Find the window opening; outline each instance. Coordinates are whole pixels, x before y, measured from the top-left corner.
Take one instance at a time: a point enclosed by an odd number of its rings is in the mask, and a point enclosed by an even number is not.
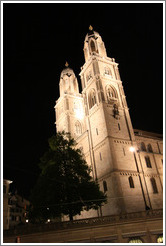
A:
[[[142,151],[146,151],[146,147],[143,141],[141,144],[141,149]]]
[[[152,154],[153,150],[151,144],[148,144],[147,148],[149,153],[150,151]]]
[[[100,152],[99,154],[100,156],[100,160],[102,160],[102,156]]]
[[[150,179],[151,181],[153,191],[154,195],[156,193],[158,193],[158,191],[155,179],[153,178]]]
[[[106,181],[103,181],[103,188],[105,193],[108,189],[107,190],[107,185]]]
[[[92,39],[90,44],[91,48],[91,52],[97,52],[96,49],[95,44],[93,40]]]
[[[152,168],[151,163],[149,156],[145,156],[145,159],[147,168]]]
[[[80,122],[77,121],[75,124],[75,129],[77,134],[81,134],[82,132],[81,126]]]
[[[134,188],[134,182],[132,176],[131,176],[128,178],[129,182],[130,188]]]
[[[89,94],[89,108],[91,109],[96,103],[96,95],[95,90],[92,90]]]

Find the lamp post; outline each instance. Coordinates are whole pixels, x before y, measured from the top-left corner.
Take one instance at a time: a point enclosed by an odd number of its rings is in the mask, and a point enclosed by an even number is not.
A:
[[[151,204],[147,188],[146,181],[144,175],[143,176],[145,184],[145,186],[147,191],[148,197],[150,208],[148,206],[146,201],[145,194],[143,188],[142,182],[139,172],[138,164],[137,159],[135,153],[136,150],[135,147],[131,146],[129,150],[133,153],[135,162],[136,164],[137,171],[139,175],[138,175],[140,183],[142,193],[145,205],[145,210],[147,210],[151,209]],[[141,167],[143,173],[142,164],[140,159],[140,155],[139,158],[141,166]],[[137,152],[139,153],[138,150]]]

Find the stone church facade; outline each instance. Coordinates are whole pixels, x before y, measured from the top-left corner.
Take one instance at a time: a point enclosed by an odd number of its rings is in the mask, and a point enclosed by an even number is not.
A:
[[[55,105],[56,119],[56,130],[70,132],[72,136],[76,139],[77,147],[81,149],[88,164],[92,169],[92,175],[95,180],[98,180],[101,190],[107,194],[108,202],[98,211],[83,212],[80,216],[76,216],[74,219],[91,217],[112,215],[142,211],[152,209],[161,209],[163,205],[163,143],[161,135],[133,129],[125,94],[119,72],[118,65],[113,58],[108,58],[105,46],[100,35],[91,28],[85,38],[84,45],[84,49],[85,63],[81,69],[80,75],[83,92],[79,93],[78,82],[73,70],[66,63],[66,68],[61,72],[59,85],[60,89],[60,96]]]

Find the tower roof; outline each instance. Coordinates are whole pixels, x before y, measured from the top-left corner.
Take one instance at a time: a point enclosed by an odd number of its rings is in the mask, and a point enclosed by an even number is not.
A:
[[[85,38],[85,42],[89,40],[88,39],[91,37],[94,37],[96,40],[99,36],[100,37],[99,33],[93,30],[93,28],[90,24],[89,29],[89,30]]]
[[[63,69],[61,73],[61,77],[65,76],[63,75],[68,75],[69,76],[73,74],[74,75],[75,75],[73,69],[69,67],[69,65],[67,61],[65,64],[65,68]]]

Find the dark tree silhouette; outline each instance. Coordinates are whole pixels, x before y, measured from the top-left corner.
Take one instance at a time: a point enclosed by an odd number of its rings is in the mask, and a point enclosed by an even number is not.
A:
[[[41,173],[39,177],[36,185],[32,191],[31,196],[31,201],[33,205],[31,213],[31,218],[36,218],[41,220],[45,220],[51,218],[59,217],[63,214],[69,216],[70,220],[73,220],[73,216],[80,214],[82,210],[97,209],[105,203],[107,199],[105,194],[101,191],[100,191],[98,183],[92,179],[90,166],[88,166],[80,149],[76,148],[76,143],[69,133],[62,132],[58,132],[56,136],[52,136],[48,141],[49,143],[49,149],[43,156],[40,160],[39,166],[41,169]]]

